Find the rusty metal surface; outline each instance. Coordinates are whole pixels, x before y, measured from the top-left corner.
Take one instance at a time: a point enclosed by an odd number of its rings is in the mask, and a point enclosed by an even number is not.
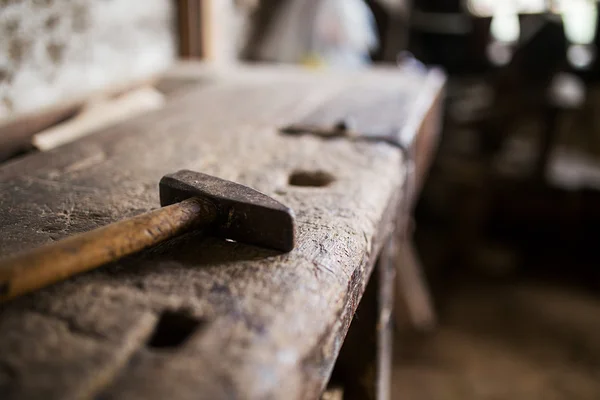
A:
[[[323,107],[316,110],[292,123],[288,128],[315,128],[335,130],[342,122],[347,130],[367,137],[371,136],[395,138],[399,129],[403,126],[404,122],[399,114],[398,109],[409,107],[411,99],[407,99],[392,86],[388,88],[364,88],[358,89],[351,86],[326,102]]]
[[[422,84],[422,95],[408,99],[393,86],[376,89],[350,86],[325,102],[323,106],[303,116],[280,130],[282,134],[294,136],[311,135],[327,140],[339,139],[360,142],[385,143],[404,151],[406,157],[412,160],[417,158],[429,148],[433,149],[432,143],[420,144],[423,140],[431,141],[429,132],[425,135],[428,139],[415,138],[414,132],[422,129],[438,132],[441,114],[435,115],[431,118],[427,118],[428,110],[440,108],[432,103],[444,100],[441,91],[437,98],[430,95],[432,89],[441,87],[445,79],[444,75],[440,70],[432,69]],[[415,113],[399,113],[398,109],[415,109]],[[396,72],[403,75],[407,70],[400,67]],[[434,127],[423,127],[422,124],[436,124]]]
[[[208,201],[217,208],[217,217],[213,225],[214,233],[223,238],[273,249],[286,252],[291,251],[294,246],[294,218],[293,211],[274,199],[249,187],[194,171],[184,170],[164,176],[160,182],[160,197],[161,205],[165,206],[185,200],[191,197],[199,197]]]

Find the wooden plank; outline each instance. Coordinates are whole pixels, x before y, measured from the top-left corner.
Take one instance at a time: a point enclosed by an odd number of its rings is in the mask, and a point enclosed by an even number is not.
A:
[[[71,117],[77,113],[79,107],[73,104],[58,108],[45,110],[19,118],[12,118],[4,123],[0,122],[0,163],[14,156],[31,148],[31,138],[35,133],[53,126]]]
[[[190,58],[192,55],[191,35],[190,6],[189,4],[190,0],[179,0],[176,2],[177,12],[178,45],[179,56],[183,58]]]
[[[182,92],[195,88],[199,85],[210,84],[209,74],[210,68],[193,62],[179,62],[163,74],[153,76],[148,79],[136,80],[120,85],[108,86],[80,97],[71,98],[57,104],[30,113],[18,114],[6,119],[0,120],[0,163],[19,153],[30,149],[32,145],[31,140],[33,135],[56,125],[78,114],[87,103],[96,102],[100,100],[124,95],[128,92],[133,91],[145,86],[155,86],[161,93],[170,98]]]
[[[293,68],[239,67],[221,71],[204,69],[211,85],[178,96],[162,110],[131,120],[47,153],[38,153],[0,168],[0,254],[10,254],[158,207],[157,183],[162,175],[184,167],[246,184],[272,196],[296,210],[298,246],[293,252],[284,255],[244,245],[217,240],[196,232],[136,256],[12,302],[0,308],[0,398],[128,398],[159,399],[274,398],[301,399],[317,398],[324,388],[380,249],[393,230],[405,176],[401,152],[389,145],[280,135],[278,128],[299,119],[351,85],[360,90],[393,87],[409,99],[418,97],[427,74],[386,70],[339,73],[308,72]],[[397,118],[402,121],[420,109],[398,108]],[[318,175],[325,173],[334,178],[327,186],[319,186]],[[290,175],[304,178],[291,181],[309,186],[290,185]]]
[[[215,24],[215,11],[214,13],[215,5],[212,0],[201,0],[200,4],[199,17],[198,24],[199,22],[199,27],[198,31],[200,43],[200,53],[203,59],[213,61],[214,59],[216,49],[214,48],[215,36],[214,28]],[[217,25],[220,22],[224,21],[217,21]]]
[[[51,128],[57,124],[74,116],[88,103],[116,96],[141,87],[159,83],[159,75],[139,80],[133,80],[121,85],[109,85],[99,90],[89,92],[81,96],[72,96],[68,99],[49,106],[31,112],[14,114],[7,118],[0,119],[0,162],[4,161],[20,150],[29,148],[33,136],[40,131]]]
[[[138,88],[115,98],[99,100],[88,105],[77,115],[69,120],[37,133],[32,138],[33,146],[42,151],[46,151],[68,143],[106,127],[162,107],[165,101],[164,96],[154,88],[145,86]]]

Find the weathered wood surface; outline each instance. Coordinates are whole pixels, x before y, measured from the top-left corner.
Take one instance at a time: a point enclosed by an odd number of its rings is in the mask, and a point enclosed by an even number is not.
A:
[[[395,91],[404,94],[396,116],[406,131],[412,129],[416,135],[425,114],[440,91],[443,78],[431,85],[428,74],[391,69],[350,73],[307,72],[291,68],[243,68],[220,72],[207,69],[203,73],[211,83],[181,95],[162,110],[137,118],[50,152],[33,155],[0,168],[0,254],[7,255],[158,207],[158,181],[162,175],[185,167],[246,184],[272,196],[296,210],[298,246],[292,253],[282,254],[207,237],[200,232],[181,237],[155,249],[19,299],[0,307],[0,398],[196,399],[205,398],[315,399],[323,389],[381,247],[393,228],[405,176],[402,153],[389,145],[280,135],[278,129],[310,112],[352,84],[359,91],[379,89],[384,97]],[[334,180],[324,187],[289,185],[290,175],[296,184],[322,184],[327,174]],[[194,329],[183,326],[164,312],[179,313]],[[432,102],[413,101],[428,91]]]

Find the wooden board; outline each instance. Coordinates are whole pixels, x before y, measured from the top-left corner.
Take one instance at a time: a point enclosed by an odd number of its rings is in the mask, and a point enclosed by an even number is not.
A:
[[[359,91],[380,89],[383,97],[397,91],[406,98],[396,117],[417,134],[443,85],[443,77],[432,81],[428,74],[390,69],[347,73],[309,72],[294,68],[246,67],[217,71],[200,67],[212,84],[178,96],[166,107],[52,151],[33,155],[0,168],[0,254],[7,255],[158,207],[157,183],[162,175],[185,167],[253,186],[296,210],[298,247],[287,255],[208,237],[201,232],[184,236],[167,244],[4,305],[0,310],[0,398],[196,399],[239,398],[316,399],[325,386],[380,249],[393,230],[406,172],[400,150],[389,145],[280,135],[278,129],[319,108],[327,100],[354,85]],[[322,187],[324,173],[334,180]],[[415,101],[426,93],[430,102]]]

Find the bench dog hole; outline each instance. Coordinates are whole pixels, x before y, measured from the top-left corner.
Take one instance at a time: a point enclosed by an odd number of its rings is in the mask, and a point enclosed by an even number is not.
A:
[[[170,310],[162,312],[152,334],[147,342],[147,347],[152,348],[161,349],[176,348],[182,345],[199,329],[205,324],[205,321],[194,317],[187,313],[182,311],[174,311]]]
[[[323,187],[327,186],[335,180],[334,176],[324,171],[316,170],[318,171],[307,171],[299,170],[292,173],[289,178],[289,185],[293,186],[310,187]]]

